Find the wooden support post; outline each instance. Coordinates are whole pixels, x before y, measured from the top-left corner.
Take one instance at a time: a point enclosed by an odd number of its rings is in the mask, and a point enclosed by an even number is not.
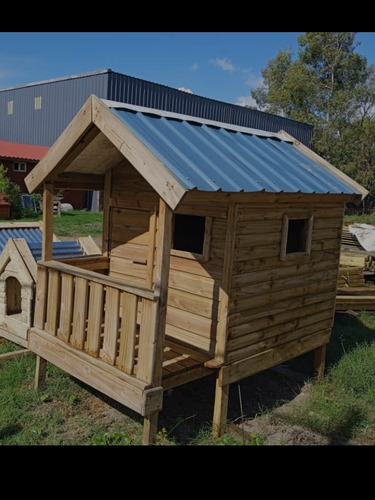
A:
[[[43,222],[42,229],[43,233],[42,248],[42,260],[51,260],[53,252],[53,227],[54,193],[53,184],[47,183],[44,188],[43,197]]]
[[[326,354],[326,345],[319,347],[314,351],[314,370],[317,376],[318,380],[322,379],[324,375],[325,366]]]
[[[36,366],[34,383],[34,387],[36,390],[41,386],[45,384],[46,375],[46,371],[47,361],[39,356],[36,356]]]
[[[215,438],[219,437],[223,434],[227,419],[228,406],[229,398],[229,394],[230,384],[222,385],[222,370],[220,370],[217,377],[216,381],[215,402],[214,406],[213,425],[213,429],[212,433]]]
[[[44,187],[43,198],[43,220],[42,229],[43,233],[42,244],[42,260],[46,261],[52,259],[53,253],[53,223],[54,201],[54,191],[53,184],[47,182]],[[36,359],[36,366],[34,386],[36,390],[45,383],[47,361],[39,356],[37,354]]]
[[[170,256],[172,236],[172,211],[164,201],[160,198],[159,211],[159,222],[155,269],[154,273],[155,289],[155,293],[158,294],[156,326],[156,332],[152,381],[152,385],[156,387],[162,385],[162,375],[164,348],[166,317],[170,261]],[[145,416],[144,425],[143,444],[153,444],[156,440],[158,416],[158,412],[154,412]]]
[[[152,445],[156,443],[157,430],[158,424],[158,418],[159,412],[157,411],[148,415],[144,417],[143,438],[143,445]]]

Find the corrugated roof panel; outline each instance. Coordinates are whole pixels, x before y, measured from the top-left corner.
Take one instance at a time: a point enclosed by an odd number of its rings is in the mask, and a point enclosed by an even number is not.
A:
[[[42,232],[40,228],[0,228],[0,252],[1,252],[10,238],[24,238],[26,241],[35,260],[41,260],[42,244]],[[73,240],[71,241],[53,242],[53,258],[68,258],[84,256],[84,251],[78,241]]]
[[[146,111],[138,111],[112,106],[112,110],[162,162],[185,188],[204,191],[245,192],[329,193],[360,194],[356,189],[327,168],[299,150],[289,141],[271,136],[257,135],[255,130],[243,131],[228,130],[224,124],[210,124],[191,121],[186,117],[166,116]]]

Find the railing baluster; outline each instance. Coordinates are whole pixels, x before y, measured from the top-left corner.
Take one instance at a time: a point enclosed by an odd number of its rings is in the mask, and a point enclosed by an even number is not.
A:
[[[48,276],[48,269],[44,267],[38,266],[37,273],[37,284],[36,291],[35,306],[34,323],[36,327],[40,329],[44,329],[45,325],[45,321],[47,305]]]
[[[66,274],[62,274],[61,279],[61,299],[60,320],[59,327],[57,333],[58,338],[66,342],[69,342],[72,329],[72,325],[74,285],[74,281],[73,276]]]
[[[104,295],[104,289],[103,285],[92,282],[90,284],[90,291],[89,306],[88,317],[87,336],[86,351],[91,355],[98,358],[100,347],[100,340],[103,313]]]
[[[77,348],[82,350],[84,346],[86,321],[87,310],[88,288],[88,280],[81,278],[76,278],[75,287],[75,292],[73,312],[73,322],[71,340],[71,345]]]
[[[120,337],[120,347],[119,352],[118,367],[125,372],[129,374],[132,374],[134,363],[136,339],[137,327],[137,310],[138,300],[137,296],[126,292],[122,292],[121,300],[122,310],[122,317]]]
[[[116,360],[119,323],[119,290],[107,286],[106,293],[105,316],[104,330],[103,347],[100,353],[100,357],[111,365],[114,365]]]
[[[46,321],[45,330],[52,335],[56,335],[57,329],[60,310],[60,295],[61,291],[60,286],[60,274],[57,270],[50,269],[48,279],[48,305],[46,317]]]
[[[138,367],[137,378],[143,381],[151,383],[153,375],[154,367],[156,343],[156,302],[147,300],[142,300],[142,312],[140,328],[139,343]]]

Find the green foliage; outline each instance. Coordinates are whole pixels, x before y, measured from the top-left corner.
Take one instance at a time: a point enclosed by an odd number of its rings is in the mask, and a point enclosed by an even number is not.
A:
[[[10,180],[7,176],[7,169],[1,163],[0,168],[0,193],[5,193],[8,199],[11,204],[11,218],[18,218],[23,216],[23,210],[22,203],[20,195],[20,190],[19,186]]]
[[[313,148],[321,155],[371,191],[375,191],[375,176],[374,172],[375,158],[375,68],[368,65],[365,57],[355,51],[359,44],[355,39],[356,32],[307,32],[298,38],[299,48],[298,54],[295,58],[289,49],[281,50],[267,65],[263,70],[264,85],[252,91],[252,95],[260,109],[314,125]]]

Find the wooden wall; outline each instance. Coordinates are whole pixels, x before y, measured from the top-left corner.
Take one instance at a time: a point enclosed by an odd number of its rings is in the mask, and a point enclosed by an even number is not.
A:
[[[188,256],[171,255],[166,334],[195,347],[201,351],[213,355],[215,350],[217,319],[226,230],[227,204],[215,205],[207,203],[184,202],[179,208],[178,213],[211,217],[212,221],[209,259],[204,261]],[[149,287],[153,286],[154,252],[157,237],[157,218],[155,214],[159,204],[158,196],[129,163],[125,161],[107,174],[103,236],[103,248],[110,256],[110,275],[130,283]]]
[[[340,247],[340,238],[343,221],[343,204],[310,203],[304,206],[302,202],[293,205],[280,202],[276,206],[255,204],[238,204],[235,245],[230,302],[226,363],[233,363],[258,353],[290,344],[290,357],[294,357],[293,343],[297,345],[303,339],[304,344],[315,346],[317,336],[321,336],[322,344],[329,339],[330,329],[333,323]],[[303,209],[314,215],[311,256],[297,256],[285,261],[280,260],[280,253],[282,229],[282,218],[284,214],[292,217]]]

